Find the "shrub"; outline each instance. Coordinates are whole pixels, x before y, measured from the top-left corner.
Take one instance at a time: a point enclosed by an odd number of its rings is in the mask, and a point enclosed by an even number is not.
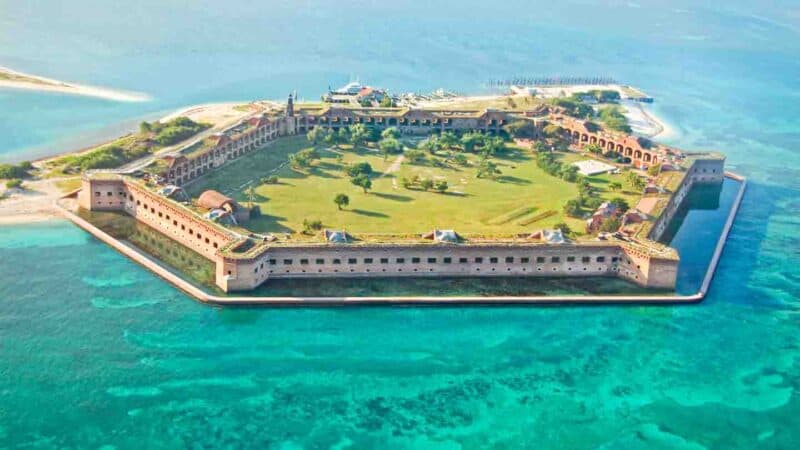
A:
[[[410,149],[405,151],[405,156],[407,160],[411,163],[417,163],[424,162],[426,159],[425,153],[421,150],[414,149]]]
[[[20,179],[11,179],[6,182],[6,187],[9,189],[17,189],[22,188],[22,180]]]
[[[422,179],[420,182],[420,187],[426,191],[427,191],[434,187],[434,183],[433,180],[429,179],[425,178],[427,179]]]
[[[561,222],[554,225],[554,229],[557,229],[561,231],[564,235],[568,235],[572,232],[568,225],[565,223]]]
[[[0,164],[0,179],[7,179],[24,178],[28,176],[28,170],[22,165],[25,163],[18,165],[4,164]]]
[[[313,234],[314,231],[318,231],[322,229],[323,225],[322,221],[317,219],[313,220],[304,219],[303,224],[303,228],[304,228],[303,232],[306,234]]]

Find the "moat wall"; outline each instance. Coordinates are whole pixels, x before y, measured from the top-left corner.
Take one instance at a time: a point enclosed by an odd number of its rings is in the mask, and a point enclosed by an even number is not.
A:
[[[555,245],[535,243],[483,244],[422,244],[390,245],[341,244],[288,246],[282,245],[270,247],[260,254],[247,258],[224,257],[219,250],[240,238],[237,235],[205,219],[183,206],[121,177],[117,179],[93,179],[86,177],[79,195],[79,205],[87,210],[122,211],[198,253],[216,264],[216,284],[225,291],[251,290],[271,278],[359,277],[391,276],[617,276],[643,286],[662,288],[674,287],[678,261],[670,258],[660,259],[632,246],[618,243],[593,242]]]
[[[654,241],[661,241],[664,234],[684,201],[695,184],[721,184],[725,178],[724,169],[724,159],[715,159],[713,160],[698,160],[693,163],[687,171],[686,175],[676,190],[670,198],[664,210],[654,224],[647,238]]]

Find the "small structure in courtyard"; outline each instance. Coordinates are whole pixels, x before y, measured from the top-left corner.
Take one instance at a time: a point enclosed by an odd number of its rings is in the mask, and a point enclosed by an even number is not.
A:
[[[243,207],[231,198],[226,196],[219,192],[214,190],[207,190],[201,194],[197,201],[198,206],[210,210],[213,214],[209,218],[218,220],[227,214],[233,215],[234,223],[239,224],[247,222],[250,217],[250,213],[249,209]]]
[[[581,175],[588,176],[596,175],[612,171],[616,169],[616,167],[599,161],[593,160],[586,160],[573,163],[574,166],[578,167],[578,171]]]

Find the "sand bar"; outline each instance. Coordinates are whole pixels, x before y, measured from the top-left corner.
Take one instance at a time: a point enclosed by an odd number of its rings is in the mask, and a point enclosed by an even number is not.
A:
[[[116,101],[127,102],[141,102],[148,101],[152,98],[144,93],[116,90],[106,88],[61,81],[24,73],[0,66],[0,88],[17,89],[46,92],[53,92],[93,97]]]

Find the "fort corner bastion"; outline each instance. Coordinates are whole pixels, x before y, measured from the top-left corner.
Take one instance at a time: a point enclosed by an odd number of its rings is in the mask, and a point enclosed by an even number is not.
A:
[[[676,250],[658,242],[694,185],[723,182],[725,157],[715,152],[690,153],[656,144],[642,145],[637,138],[592,127],[553,108],[539,108],[533,111],[459,111],[388,108],[301,107],[290,100],[284,110],[257,114],[199,146],[158,160],[159,181],[145,180],[125,173],[95,172],[84,174],[77,204],[87,211],[121,211],[213,262],[217,287],[226,292],[249,291],[274,278],[360,277],[503,276],[563,277],[614,276],[648,288],[675,289],[679,258]],[[542,232],[494,238],[460,236],[456,239],[440,239],[435,236],[398,239],[327,239],[323,242],[302,242],[241,233],[208,219],[186,204],[163,194],[163,186],[182,186],[250,152],[270,152],[269,141],[307,132],[317,126],[335,129],[359,123],[371,128],[396,127],[402,134],[425,134],[442,131],[499,133],[504,125],[516,120],[530,120],[539,132],[550,123],[558,126],[573,151],[591,144],[627,157],[629,166],[639,169],[662,162],[673,168],[661,189],[655,210],[643,222],[629,226],[626,233],[571,241],[546,239]]]

